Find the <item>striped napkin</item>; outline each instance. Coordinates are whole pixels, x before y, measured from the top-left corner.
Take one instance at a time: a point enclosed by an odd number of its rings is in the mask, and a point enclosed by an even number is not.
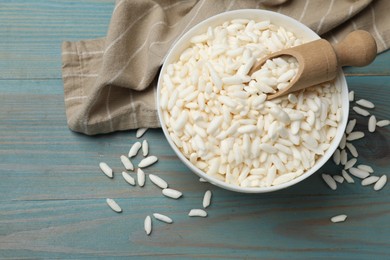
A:
[[[67,120],[69,128],[74,131],[90,135],[143,127],[154,128],[159,127],[156,109],[156,80],[165,55],[174,41],[199,22],[213,15],[230,10],[248,8],[267,9],[288,15],[300,21],[331,42],[336,43],[348,33],[357,29],[367,30],[375,37],[379,52],[386,50],[390,44],[390,1],[382,0],[270,0],[221,0],[217,1],[199,0],[121,0],[116,3],[106,38],[70,42],[64,42],[62,46],[62,72]]]

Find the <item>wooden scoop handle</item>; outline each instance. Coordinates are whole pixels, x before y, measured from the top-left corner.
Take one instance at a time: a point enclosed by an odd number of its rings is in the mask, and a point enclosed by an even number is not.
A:
[[[371,63],[375,59],[377,52],[377,46],[375,40],[369,32],[362,30],[358,30],[348,34],[341,42],[333,46],[336,54],[339,66],[353,66],[360,67],[365,66]]]

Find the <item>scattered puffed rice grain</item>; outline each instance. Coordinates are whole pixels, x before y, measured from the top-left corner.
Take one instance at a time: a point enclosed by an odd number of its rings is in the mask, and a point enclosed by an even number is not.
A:
[[[144,157],[148,155],[149,151],[149,148],[147,140],[143,140],[142,145],[142,149],[143,155]]]
[[[207,212],[202,209],[191,209],[188,215],[188,216],[193,217],[207,217]]]
[[[183,194],[179,191],[173,189],[167,188],[162,190],[162,194],[166,196],[167,197],[171,198],[176,199],[180,198],[182,195]]]
[[[370,174],[374,172],[373,168],[370,166],[361,164],[357,166],[357,168],[365,171],[369,172]]]
[[[338,215],[331,218],[331,222],[336,223],[340,222],[344,222],[346,220],[347,216],[348,215],[343,214],[342,215]]]
[[[336,182],[340,183],[340,184],[344,182],[344,178],[342,176],[338,175],[334,175],[333,178]]]
[[[207,190],[204,195],[203,200],[203,207],[206,208],[210,205],[211,201],[212,194],[210,190]]]
[[[390,125],[390,120],[379,120],[381,121],[377,121],[376,125],[379,127],[382,127]]]
[[[109,207],[114,211],[118,213],[122,212],[122,209],[121,208],[113,199],[107,198],[106,201]]]
[[[137,128],[136,134],[136,138],[139,138],[143,136],[144,134],[148,129],[149,128],[139,128],[138,130]]]
[[[138,152],[141,147],[142,146],[140,142],[137,142],[133,144],[129,151],[128,156],[130,158],[131,158],[137,155]]]
[[[123,170],[122,175],[125,180],[125,181],[134,186],[135,184],[135,179],[126,172],[124,172]]]
[[[387,181],[387,177],[386,175],[382,175],[379,179],[375,184],[374,186],[374,190],[378,191],[379,190],[380,190],[385,186]]]
[[[165,215],[157,213],[153,213],[154,218],[156,218],[158,220],[169,224],[173,223],[173,220],[169,217]]]
[[[340,155],[340,150],[338,149],[336,149],[333,155],[333,160],[336,165],[339,165],[340,164],[341,156],[340,158],[341,153]]]
[[[104,162],[100,162],[99,165],[100,168],[107,177],[112,178],[113,178],[113,172],[112,168],[111,168]]]
[[[358,153],[356,147],[351,143],[347,142],[346,145],[347,148],[350,152],[352,156],[357,157],[358,157]]]
[[[346,139],[347,141],[351,141],[363,138],[365,135],[363,134],[365,133],[360,131],[356,131],[354,132],[350,132],[352,133],[348,134]]]
[[[142,187],[144,186],[145,182],[145,174],[142,169],[138,168],[137,171],[137,181],[139,186]]]
[[[326,174],[322,174],[322,177],[325,182],[332,190],[336,190],[337,189],[337,185],[335,181],[330,175]]]
[[[348,94],[348,98],[350,102],[354,101],[354,91],[350,91]]]
[[[356,106],[355,105],[352,109],[358,114],[363,116],[367,116],[371,114],[366,110]]]
[[[360,169],[352,167],[349,169],[349,173],[356,177],[361,178],[359,179],[363,179],[369,176],[369,173]]]
[[[376,126],[377,121],[375,116],[373,115],[371,116],[370,117],[368,123],[368,128],[369,132],[375,132]]]
[[[378,181],[379,179],[379,177],[377,176],[370,176],[366,178],[361,181],[361,185],[363,186],[367,186],[372,184]]]
[[[134,167],[132,163],[129,158],[124,155],[122,155],[121,154],[120,159],[126,170],[130,170],[133,171],[134,169]]]
[[[153,184],[154,184],[162,189],[164,189],[168,187],[168,186],[167,182],[158,176],[153,174],[148,174],[149,178]]]
[[[144,228],[147,235],[150,235],[152,230],[152,221],[150,216],[149,215],[147,216],[146,217],[144,221]]]
[[[356,158],[353,158],[348,161],[347,162],[344,166],[344,169],[347,170],[352,167],[356,164],[357,160]]]
[[[158,160],[159,159],[155,156],[149,156],[145,158],[141,160],[141,161],[138,165],[139,168],[144,168],[149,166],[157,162]]]
[[[354,181],[350,175],[344,170],[342,170],[342,174],[343,178],[348,182],[346,183],[354,183]]]
[[[353,130],[356,124],[357,119],[356,121],[356,119],[351,119],[353,120],[349,120],[348,124],[347,124],[345,132],[346,134],[350,134]]]
[[[363,107],[367,108],[371,108],[371,109],[375,107],[373,103],[369,101],[364,99],[359,99],[361,100],[357,100],[356,103],[357,104]]]
[[[341,165],[345,165],[348,159],[347,157],[347,153],[345,149],[343,149],[340,154],[340,161]]]
[[[339,145],[340,150],[341,149],[345,149],[346,141],[346,134],[344,133]]]

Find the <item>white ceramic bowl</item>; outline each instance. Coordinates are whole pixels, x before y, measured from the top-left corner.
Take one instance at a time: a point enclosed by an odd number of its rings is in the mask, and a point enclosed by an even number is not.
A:
[[[206,32],[209,26],[213,27],[221,24],[226,21],[234,19],[270,20],[272,24],[282,26],[287,30],[293,32],[297,38],[303,39],[307,41],[319,39],[320,37],[308,27],[293,18],[277,13],[269,11],[253,9],[242,9],[221,13],[211,17],[199,23],[183,35],[171,48],[167,55],[161,70],[157,90],[157,99],[158,115],[164,134],[173,150],[184,164],[200,177],[215,185],[228,190],[245,193],[261,193],[279,190],[290,186],[300,182],[319,170],[329,159],[337,148],[340,142],[346,127],[349,111],[348,90],[345,78],[341,68],[335,84],[341,85],[342,93],[341,92],[342,103],[342,119],[339,124],[337,133],[331,143],[330,147],[325,153],[315,164],[312,168],[293,180],[276,186],[252,188],[250,187],[242,187],[226,183],[215,178],[207,174],[192,164],[181,152],[172,140],[165,124],[160,106],[160,93],[162,86],[162,77],[165,73],[168,65],[178,60],[180,55],[189,45],[189,41],[194,36]]]

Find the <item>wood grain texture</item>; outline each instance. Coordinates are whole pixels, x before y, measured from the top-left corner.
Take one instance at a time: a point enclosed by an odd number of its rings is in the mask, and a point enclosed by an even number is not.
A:
[[[31,79],[50,78],[61,78],[61,43],[66,40],[71,41],[96,38],[105,36],[114,4],[114,0],[79,1],[75,0],[52,0],[48,1],[44,0],[27,1],[21,0],[5,0],[0,2],[0,47],[2,51],[0,53],[0,79],[15,79],[27,78]]]
[[[85,0],[81,1],[73,0],[52,0],[48,1],[44,0],[3,0],[0,4],[0,49],[0,79],[32,79],[61,78],[61,43],[65,40],[70,41],[74,40],[91,39],[105,36],[114,4],[114,0]],[[389,75],[390,67],[388,61],[390,57],[390,52],[386,52],[376,58],[376,62],[365,68],[346,68],[345,70],[348,74],[375,75]]]
[[[137,259],[162,258],[187,259],[191,258],[260,259],[388,259],[390,255],[390,185],[378,192],[369,187],[344,183],[335,191],[329,190],[320,177],[320,173],[339,173],[342,168],[329,162],[318,172],[301,183],[290,188],[269,194],[247,195],[226,191],[207,183],[198,183],[198,178],[178,160],[159,129],[149,129],[140,140],[148,139],[151,153],[160,158],[157,164],[145,169],[145,173],[154,173],[166,179],[171,187],[181,190],[185,196],[177,201],[163,197],[160,189],[147,180],[144,188],[129,186],[120,174],[123,169],[119,156],[127,153],[132,143],[137,141],[134,130],[90,137],[70,132],[66,125],[60,67],[59,45],[62,40],[103,36],[113,7],[113,1],[2,1],[0,8],[2,24],[0,31],[0,204],[0,259],[105,259],[133,257]],[[351,75],[347,79],[350,89],[356,91],[356,99],[363,98],[373,101],[377,107],[370,111],[380,119],[390,119],[390,71],[389,52],[380,55],[370,67],[347,71]],[[378,128],[374,134],[367,131],[367,118],[351,113],[350,117],[358,119],[356,129],[365,132],[366,138],[353,142],[359,153],[359,162],[373,166],[376,175],[390,174],[390,127]],[[152,235],[147,237],[142,227],[144,218],[155,211],[173,217],[174,223],[170,225],[154,221]],[[201,208],[203,194],[208,189],[213,191],[213,199],[206,218],[190,218],[186,216],[191,208]],[[114,168],[114,179],[107,178],[98,167],[99,161],[104,161]],[[123,213],[115,213],[105,203],[107,197],[114,198],[123,209]],[[347,214],[348,218],[345,223],[332,224],[329,218],[339,214]],[[142,157],[140,153],[133,161],[138,163]],[[56,27],[45,32],[45,26]],[[29,22],[22,15],[29,15]],[[31,50],[31,56],[25,55]]]

